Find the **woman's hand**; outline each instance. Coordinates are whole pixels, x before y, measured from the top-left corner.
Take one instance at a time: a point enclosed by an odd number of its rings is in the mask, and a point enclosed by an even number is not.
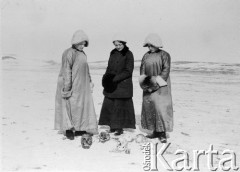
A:
[[[157,83],[155,75],[154,77],[153,75],[150,79],[150,81],[152,85],[156,85]]]
[[[63,88],[61,91],[62,98],[66,100],[68,100],[72,95],[72,90],[67,91],[67,90]]]

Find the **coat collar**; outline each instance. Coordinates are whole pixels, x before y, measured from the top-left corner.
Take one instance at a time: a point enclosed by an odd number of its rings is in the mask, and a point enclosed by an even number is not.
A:
[[[115,53],[116,52],[117,52],[121,53],[124,57],[126,54],[129,50],[130,49],[126,46],[124,46],[123,50],[119,51],[117,49],[113,49],[111,52],[111,55]]]
[[[72,44],[72,49],[78,52],[81,52],[86,55],[84,51],[81,51],[78,49],[73,45]]]
[[[159,49],[158,50],[153,53],[158,53],[162,51],[163,50]],[[150,54],[153,52],[149,51],[146,53]]]

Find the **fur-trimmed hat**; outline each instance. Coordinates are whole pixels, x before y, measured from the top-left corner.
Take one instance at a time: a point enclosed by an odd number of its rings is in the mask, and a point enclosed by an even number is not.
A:
[[[86,48],[89,44],[89,39],[85,32],[82,30],[77,30],[73,35],[71,42],[72,45],[77,44],[81,42],[86,41],[86,46],[85,44]]]
[[[155,33],[152,33],[148,34],[144,41],[143,46],[144,47],[148,46],[148,44],[155,46],[153,47],[162,48],[163,46],[162,41],[159,35]]]

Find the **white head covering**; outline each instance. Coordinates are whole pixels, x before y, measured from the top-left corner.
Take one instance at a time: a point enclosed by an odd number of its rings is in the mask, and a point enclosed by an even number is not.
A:
[[[145,47],[149,44],[150,44],[158,48],[162,48],[163,46],[162,41],[159,35],[155,33],[151,33],[149,34],[148,34],[144,41],[143,47]]]
[[[89,39],[85,32],[82,30],[77,30],[73,35],[71,42],[72,46],[73,44],[77,44],[81,42],[86,41],[86,46],[85,44],[86,48],[89,44]]]
[[[128,43],[127,42],[125,35],[124,35],[121,33],[116,33],[113,37],[112,41],[114,42],[115,41],[120,41]]]

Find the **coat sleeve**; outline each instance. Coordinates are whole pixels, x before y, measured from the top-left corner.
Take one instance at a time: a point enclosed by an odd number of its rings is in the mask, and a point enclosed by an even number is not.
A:
[[[108,63],[105,74],[108,74],[110,69],[109,68],[111,61],[111,54],[108,61]]]
[[[132,76],[133,71],[134,67],[134,58],[132,53],[130,52],[127,56],[125,66],[123,70],[124,71],[114,77],[113,82],[119,82],[128,78]]]
[[[145,55],[147,54],[145,54],[142,59],[141,61],[140,70],[140,75],[145,75],[145,64],[144,66],[145,60]]]
[[[107,67],[105,73],[102,78],[102,85],[104,88],[105,83],[104,85],[105,82],[104,81],[106,77],[109,73],[109,68],[111,55],[109,58]]]
[[[90,65],[87,65],[87,69],[89,78],[89,81],[92,82],[91,77],[89,66]]]
[[[171,58],[170,55],[167,53],[165,53],[162,57],[162,64],[163,62],[162,67],[162,71],[160,75],[162,79],[164,79],[166,82],[168,78],[170,73]]]
[[[65,56],[64,54],[62,59],[63,77],[63,82],[62,97],[67,98],[67,97],[71,97],[72,91],[72,70],[73,62],[72,53],[67,53]]]

